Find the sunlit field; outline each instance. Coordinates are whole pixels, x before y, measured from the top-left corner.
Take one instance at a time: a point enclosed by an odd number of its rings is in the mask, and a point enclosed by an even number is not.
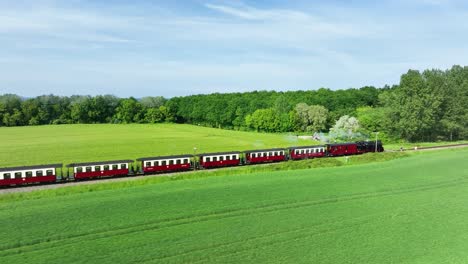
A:
[[[127,263],[132,262],[155,263],[433,263],[466,263],[468,259],[468,232],[466,202],[468,198],[468,148],[414,154],[393,160],[359,165],[272,172],[260,172],[174,181],[157,182],[116,188],[113,182],[92,187],[78,186],[21,195],[21,200],[14,196],[0,196],[0,220],[1,224],[0,263]]]
[[[188,125],[166,124],[133,124],[125,125],[103,124],[94,124],[90,125],[69,125],[14,127],[0,127],[0,167],[56,163],[65,163],[125,159],[135,159],[141,157],[164,155],[195,154],[206,152],[229,151],[277,147],[285,147],[297,145],[310,145],[319,143],[309,140],[300,140],[295,135],[273,134],[225,130]]]

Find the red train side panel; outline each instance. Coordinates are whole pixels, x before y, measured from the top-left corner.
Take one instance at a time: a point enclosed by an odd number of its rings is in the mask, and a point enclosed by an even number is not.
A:
[[[145,173],[172,172],[170,171],[183,171],[190,170],[192,166],[191,165],[191,160],[194,156],[189,154],[183,154],[185,155],[165,156],[152,157],[140,158],[136,161],[140,161],[142,170]]]
[[[292,160],[308,159],[313,158],[324,157],[325,155],[325,146],[306,146],[302,147],[294,147],[290,149],[290,156]]]
[[[254,164],[263,163],[274,162],[285,161],[286,159],[286,153],[284,149],[276,148],[278,149],[253,150],[247,151],[245,153],[246,163],[249,164]]]
[[[23,185],[37,183],[50,182],[52,183],[57,181],[57,168],[62,168],[62,164],[49,164],[47,165],[40,165],[28,166],[14,167],[0,168],[0,186],[19,185]]]
[[[66,166],[73,169],[73,175],[75,179],[79,179],[96,178],[103,177],[124,176],[129,174],[130,170],[131,163],[133,163],[133,160],[116,160],[112,161],[97,162],[79,163],[73,163]]]
[[[236,166],[240,165],[241,161],[240,160],[240,152],[228,152],[226,153],[209,153],[201,154],[199,157],[199,163],[202,168],[212,168],[221,167]]]
[[[18,185],[25,184],[39,183],[50,182],[56,182],[56,175],[50,175],[46,176],[41,176],[28,178],[24,178],[14,179],[16,178],[10,179],[4,179],[0,180],[0,186]]]
[[[190,170],[191,166],[189,162],[188,164],[178,164],[161,166],[157,166],[143,167],[143,171],[146,173],[158,172],[173,171],[177,171]]]
[[[80,179],[91,178],[102,177],[121,176],[128,175],[129,171],[128,169],[119,169],[117,170],[95,171],[85,172],[78,172],[74,174],[75,179]]]
[[[204,162],[200,162],[200,165],[204,168],[211,168],[220,167],[235,166],[240,165],[240,159],[235,159],[237,160],[230,160],[218,161]]]
[[[336,144],[327,144],[327,152],[328,156],[336,156],[351,155],[360,154],[360,152],[358,152],[357,144],[355,143],[338,143]]]
[[[252,164],[261,163],[265,163],[278,161],[282,161],[286,160],[285,155],[272,156],[262,157],[251,158],[249,154],[246,158],[248,162],[248,163]]]

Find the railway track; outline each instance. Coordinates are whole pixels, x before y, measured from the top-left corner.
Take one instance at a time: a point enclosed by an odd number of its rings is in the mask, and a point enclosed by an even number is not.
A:
[[[188,174],[198,172],[198,170],[194,171],[190,171],[170,173],[156,174],[148,175],[124,176],[120,177],[104,178],[97,179],[72,182],[61,182],[45,184],[37,185],[11,187],[1,188],[0,191],[0,195],[3,194],[14,193],[29,192],[37,190],[54,189],[70,186],[90,185],[108,182],[113,182],[132,181],[150,177],[172,177],[177,176],[183,174]],[[468,143],[464,143],[462,144],[458,144],[438,146],[424,147],[420,147],[408,149],[404,149],[403,151],[427,151],[441,149],[459,148],[468,147]],[[270,163],[268,164],[260,164],[254,166],[268,166],[276,163]],[[215,169],[210,169],[209,172],[213,171],[222,170],[228,168],[219,168]],[[399,152],[400,150],[387,151],[390,152]],[[242,166],[238,167],[229,167],[230,169],[243,167]]]
[[[437,146],[423,147],[419,147],[403,149],[403,151],[424,151],[431,150],[444,149],[457,148],[468,147],[468,143],[464,143],[460,144],[456,144],[448,145]],[[398,152],[402,150],[393,150],[391,151],[387,151],[390,152]]]

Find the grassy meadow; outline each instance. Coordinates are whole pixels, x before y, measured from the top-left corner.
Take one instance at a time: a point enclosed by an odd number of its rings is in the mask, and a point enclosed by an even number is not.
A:
[[[243,173],[178,181],[150,182],[123,187],[115,183],[98,184],[93,187],[79,186],[21,194],[21,200],[13,195],[0,197],[0,263],[7,263],[195,263],[468,263],[468,212],[466,205],[468,198],[468,148],[412,154],[388,161],[363,164],[357,159],[356,165],[284,171]],[[380,154],[366,154],[361,157],[385,157]]]
[[[0,167],[57,163],[65,163],[125,159],[135,159],[141,157],[178,154],[193,154],[196,146],[196,153],[241,150],[276,147],[285,147],[297,145],[306,145],[318,143],[310,140],[300,140],[294,135],[274,134],[234,131],[179,124],[131,124],[127,125],[113,124],[94,124],[90,125],[65,125],[14,127],[0,127]]]

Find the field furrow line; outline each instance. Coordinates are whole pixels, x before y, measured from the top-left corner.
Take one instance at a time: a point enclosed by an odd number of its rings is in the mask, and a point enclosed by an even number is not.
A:
[[[287,210],[340,202],[350,201],[354,200],[375,198],[394,195],[445,188],[455,187],[468,182],[465,176],[454,180],[418,186],[364,193],[352,194],[316,200],[310,200],[295,202],[287,202],[272,204],[268,204],[256,207],[235,209],[229,209],[218,211],[212,213],[195,216],[183,216],[159,220],[138,225],[126,226],[112,230],[104,230],[78,234],[68,237],[48,238],[47,240],[33,241],[16,246],[6,246],[0,249],[0,257],[27,251],[34,251],[59,245],[61,246],[74,243],[81,240],[85,239],[89,241],[99,239],[125,235],[144,231],[175,227],[177,226],[196,223],[249,215],[261,214],[282,210]]]

